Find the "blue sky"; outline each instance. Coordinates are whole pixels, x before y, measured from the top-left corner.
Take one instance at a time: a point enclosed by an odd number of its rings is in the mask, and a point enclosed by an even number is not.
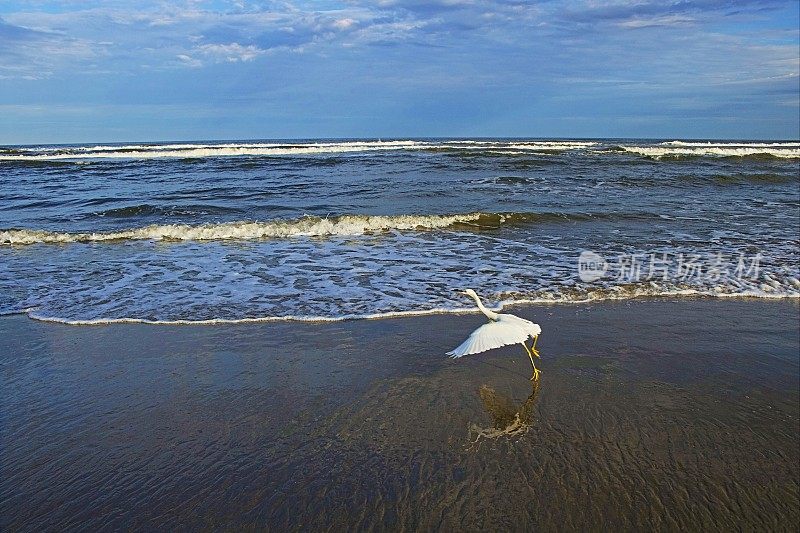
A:
[[[0,143],[76,142],[150,140],[338,137],[485,136],[728,138],[800,138],[800,48],[797,0],[574,0],[526,2],[516,0],[176,1],[6,0],[0,4]]]

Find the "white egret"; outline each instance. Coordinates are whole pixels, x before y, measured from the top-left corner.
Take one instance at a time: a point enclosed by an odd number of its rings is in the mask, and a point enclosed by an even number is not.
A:
[[[497,313],[485,308],[475,291],[470,289],[460,292],[473,298],[481,312],[488,318],[490,322],[474,330],[462,344],[446,354],[454,358],[458,358],[467,355],[474,354],[512,344],[522,344],[530,359],[533,369],[532,381],[538,379],[540,372],[535,366],[533,356],[540,357],[535,345],[542,328],[537,324],[511,314]],[[526,342],[529,337],[533,339],[532,347],[528,349]]]

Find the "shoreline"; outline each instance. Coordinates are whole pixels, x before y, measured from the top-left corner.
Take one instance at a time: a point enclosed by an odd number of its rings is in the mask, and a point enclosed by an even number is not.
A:
[[[22,316],[34,321],[75,326],[94,326],[128,324],[136,324],[152,326],[203,326],[278,323],[318,324],[367,320],[371,321],[433,316],[453,316],[481,314],[475,307],[467,308],[438,308],[423,310],[393,311],[380,313],[334,317],[289,315],[230,319],[221,318],[192,320],[188,319],[164,320],[154,320],[135,318],[117,318],[76,320],[33,315],[34,308],[0,314],[0,318]],[[634,301],[678,302],[695,300],[704,301],[722,300],[749,301],[793,301],[800,306],[800,294],[758,294],[708,294],[688,292],[684,294],[645,295],[577,300],[557,300],[539,299],[505,300],[494,306],[490,305],[486,308],[497,313],[513,309],[531,307],[575,306]]]
[[[77,328],[15,316],[0,317],[3,437],[0,446],[0,528],[25,531],[73,528],[176,529],[511,529],[612,528],[621,529],[792,529],[800,517],[797,502],[800,495],[798,309],[797,300],[683,298],[607,301],[576,305],[518,306],[512,312],[542,324],[540,385],[531,386],[529,361],[518,345],[451,361],[445,354],[484,320],[480,316],[445,314],[374,320],[224,324],[201,328],[114,323],[101,328]]]

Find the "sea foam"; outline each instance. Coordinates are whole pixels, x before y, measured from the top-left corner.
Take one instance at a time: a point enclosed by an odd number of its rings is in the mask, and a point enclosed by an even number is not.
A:
[[[800,158],[800,144],[794,143],[747,143],[743,144],[731,143],[708,143],[672,141],[660,145],[646,146],[636,146],[620,145],[619,147],[624,151],[658,159],[667,157],[698,156],[727,157],[748,157],[765,155],[780,158]]]
[[[168,240],[179,241],[240,240],[297,237],[304,236],[313,237],[343,235],[358,235],[395,230],[431,230],[450,227],[456,224],[475,224],[485,219],[495,224],[502,223],[506,216],[499,214],[470,213],[454,215],[401,215],[393,216],[347,215],[325,218],[307,216],[299,219],[283,219],[260,222],[243,221],[214,224],[191,225],[181,224],[158,224],[118,231],[74,233],[58,232],[30,229],[9,229],[0,231],[0,244],[13,245],[44,243],[104,242],[126,240]]]
[[[756,288],[735,291],[728,287],[711,286],[694,288],[654,287],[648,284],[638,284],[625,287],[600,288],[568,293],[552,292],[543,292],[538,295],[501,300],[497,305],[486,305],[490,310],[498,312],[521,305],[563,305],[654,298],[748,298],[778,300],[789,299],[800,299],[800,290],[790,286],[768,291]],[[337,322],[355,320],[373,320],[446,314],[475,314],[479,312],[476,308],[457,305],[449,307],[424,307],[424,302],[409,302],[409,305],[420,305],[421,308],[369,313],[345,313],[333,315],[269,315],[253,317],[196,319],[189,318],[173,319],[153,319],[137,317],[118,317],[81,319],[45,314],[34,308],[12,313],[25,315],[34,320],[80,326],[114,324],[183,325],[191,326],[282,322]]]
[[[755,148],[782,148],[786,149],[793,148],[800,148],[800,143],[796,142],[756,142],[752,143],[732,141],[723,143],[707,141],[682,141],[676,140],[663,143],[663,145],[693,147],[732,147]]]
[[[96,145],[18,147],[0,149],[0,161],[37,161],[127,159],[183,158],[284,156],[372,152],[446,150],[482,152],[489,154],[519,155],[531,152],[559,153],[581,151],[594,154],[602,153],[610,145],[597,141],[559,140],[487,140],[368,140],[300,142],[243,142],[139,144],[134,143],[121,145],[106,144]],[[619,144],[611,151],[623,151],[655,158],[683,156],[737,156],[742,157],[766,154],[781,158],[800,158],[800,142],[740,142],[686,141],[673,140],[656,144]]]
[[[557,141],[506,142],[496,141],[440,141],[393,140],[389,141],[357,141],[297,143],[246,142],[242,143],[197,143],[102,145],[86,146],[28,147],[0,150],[0,160],[11,161],[43,161],[97,159],[197,158],[248,156],[281,156],[409,150],[434,150],[438,149],[481,150],[492,148],[511,148],[519,150],[566,151],[587,148],[598,144],[593,142]]]

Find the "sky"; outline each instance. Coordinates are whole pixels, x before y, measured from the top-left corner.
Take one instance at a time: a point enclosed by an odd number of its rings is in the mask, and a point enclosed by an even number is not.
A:
[[[181,140],[384,137],[600,137],[746,139],[798,139],[800,135],[800,2],[796,0],[523,0],[233,1],[3,0],[0,4],[0,144]]]

